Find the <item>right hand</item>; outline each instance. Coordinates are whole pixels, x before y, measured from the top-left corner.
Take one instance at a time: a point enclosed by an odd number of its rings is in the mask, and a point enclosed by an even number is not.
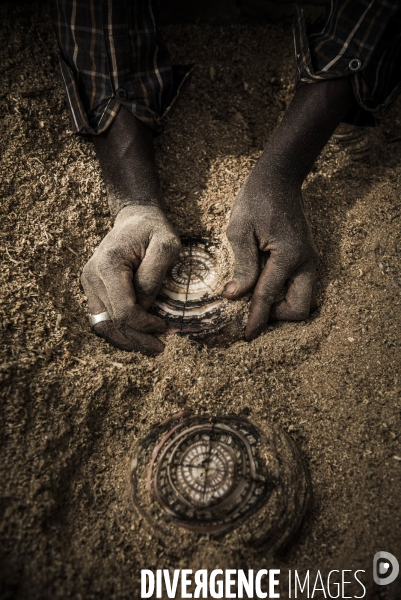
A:
[[[128,351],[137,351],[150,355],[163,352],[164,344],[155,336],[166,331],[166,325],[163,320],[147,312],[151,306],[160,288],[167,271],[177,258],[180,248],[180,240],[161,208],[150,206],[127,206],[119,212],[112,230],[108,233],[84,267],[81,280],[88,302],[88,308],[91,315],[107,311],[112,320],[98,323],[93,329],[95,333],[117,348]]]
[[[245,333],[246,340],[250,341],[259,336],[266,327],[269,320],[304,320],[315,307],[313,292],[318,254],[303,210],[300,186],[293,185],[290,181],[267,176],[265,170],[259,163],[243,186],[235,200],[227,232],[227,236],[235,256],[235,264],[234,277],[227,285],[223,294],[227,298],[233,300],[241,297],[254,288],[249,317]],[[259,274],[259,250],[270,253],[263,271]],[[287,282],[286,298],[276,302],[277,295]]]

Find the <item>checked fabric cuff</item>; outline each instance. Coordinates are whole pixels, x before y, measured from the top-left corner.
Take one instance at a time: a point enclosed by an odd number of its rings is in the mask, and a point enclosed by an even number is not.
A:
[[[98,135],[109,127],[122,105],[129,109],[135,116],[157,133],[162,131],[166,122],[170,119],[179,98],[189,84],[194,66],[172,66],[161,32],[157,24],[157,0],[50,0],[50,10],[60,50],[60,66],[74,133]]]
[[[331,0],[325,11],[324,17],[312,24],[306,21],[303,11],[296,5],[294,32],[295,55],[297,84],[312,83],[324,80],[349,76],[352,80],[353,89],[358,105],[346,117],[343,121],[356,125],[374,125],[385,114],[392,103],[401,92],[401,3],[396,0]]]

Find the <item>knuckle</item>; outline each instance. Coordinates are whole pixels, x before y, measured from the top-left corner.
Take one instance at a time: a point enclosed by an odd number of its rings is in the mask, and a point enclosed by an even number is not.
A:
[[[180,251],[181,245],[180,239],[177,236],[173,235],[165,239],[160,242],[159,250],[162,255],[170,259],[174,259]]]
[[[81,275],[80,280],[83,287],[86,288],[93,284],[96,278],[95,268],[94,267],[93,261],[91,258],[84,266]]]
[[[300,257],[289,251],[284,251],[274,257],[274,263],[272,263],[272,267],[276,278],[284,276],[286,278],[290,276],[297,269],[301,263]]]
[[[292,308],[289,310],[291,319],[297,321],[301,321],[307,319],[309,315],[309,307],[307,306],[296,306]]]
[[[294,239],[291,243],[287,243],[281,247],[281,251],[278,260],[280,260],[286,265],[291,266],[295,265],[300,262],[304,258],[305,252],[305,246],[301,240]]]
[[[135,312],[135,306],[133,302],[125,302],[124,305],[115,307],[114,310],[114,321],[119,328],[120,328],[129,323],[136,323]]]
[[[304,320],[308,318],[309,314],[309,310],[308,308],[304,308],[302,309],[297,311],[297,320]]]
[[[115,267],[115,262],[114,257],[112,253],[107,252],[98,256],[96,263],[96,270],[98,274],[101,278],[106,277],[111,273]]]

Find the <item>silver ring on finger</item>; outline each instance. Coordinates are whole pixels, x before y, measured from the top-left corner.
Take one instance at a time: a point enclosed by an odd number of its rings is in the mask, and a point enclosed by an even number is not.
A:
[[[89,316],[89,322],[92,329],[97,324],[104,321],[110,321],[112,320],[108,312],[104,310],[104,312],[92,315]]]

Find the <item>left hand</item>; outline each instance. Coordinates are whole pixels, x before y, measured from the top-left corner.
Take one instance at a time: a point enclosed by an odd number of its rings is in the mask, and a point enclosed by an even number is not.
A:
[[[167,271],[177,258],[180,248],[180,241],[172,225],[168,220],[163,210],[153,206],[127,206],[118,213],[113,229],[107,234],[83,269],[81,280],[85,293],[88,298],[88,307],[91,314],[96,314],[108,311],[111,320],[98,323],[93,327],[94,332],[119,349],[129,351],[138,351],[148,355],[161,354],[165,345],[155,336],[166,331],[166,325],[163,320],[147,312],[153,303]]]

